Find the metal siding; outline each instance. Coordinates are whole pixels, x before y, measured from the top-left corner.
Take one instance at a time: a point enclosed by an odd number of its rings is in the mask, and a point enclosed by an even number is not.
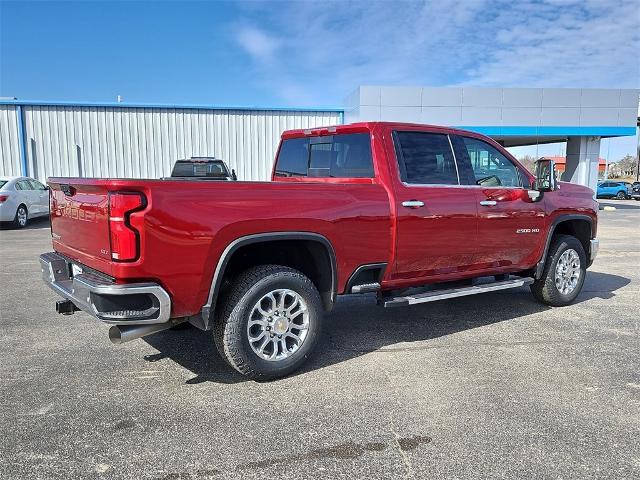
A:
[[[339,124],[341,113],[330,111],[234,110],[139,107],[129,107],[54,105],[24,105],[25,133],[27,144],[28,167],[42,182],[48,176],[123,177],[134,178],[138,177],[156,178],[169,175],[175,160],[195,156],[215,156],[226,161],[242,180],[268,180],[279,139],[283,130],[295,128],[308,128]],[[20,159],[15,105],[0,105],[0,132],[3,174],[20,174]]]
[[[17,176],[21,174],[20,144],[18,130],[18,118],[16,105],[0,105],[0,175],[5,176]]]

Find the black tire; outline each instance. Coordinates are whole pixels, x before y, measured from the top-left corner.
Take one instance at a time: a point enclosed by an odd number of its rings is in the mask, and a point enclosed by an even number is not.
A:
[[[586,275],[586,269],[587,263],[585,251],[580,241],[574,237],[569,235],[555,235],[552,240],[545,263],[544,271],[540,279],[536,280],[530,287],[535,298],[546,305],[555,306],[565,306],[571,304],[579,294],[583,286]],[[556,267],[561,256],[567,249],[573,249],[578,255],[580,262],[580,274],[578,282],[573,290],[569,294],[564,294],[559,291],[556,285],[555,279]]]
[[[24,228],[28,223],[28,212],[27,208],[24,204],[20,204],[17,209],[14,219],[12,223],[13,227],[17,229]],[[24,222],[20,221],[21,212],[24,216]]]
[[[219,353],[234,369],[249,378],[257,380],[269,380],[285,376],[299,368],[312,353],[320,336],[323,313],[319,292],[311,280],[297,270],[277,265],[262,265],[248,269],[236,278],[226,296],[226,300],[214,325],[213,334],[215,343]],[[297,351],[287,358],[275,361],[264,360],[251,347],[247,333],[247,327],[253,308],[259,300],[267,294],[278,289],[288,289],[294,291],[306,304],[309,315],[309,329]]]
[[[615,198],[619,200],[623,200],[627,199],[627,195],[623,191],[619,191]]]

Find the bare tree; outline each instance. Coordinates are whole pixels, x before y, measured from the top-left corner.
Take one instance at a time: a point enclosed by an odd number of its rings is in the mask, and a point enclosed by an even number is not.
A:
[[[618,177],[628,177],[636,175],[638,166],[638,162],[636,156],[627,155],[615,163],[615,171]]]
[[[532,173],[535,173],[535,163],[537,159],[534,157],[529,155],[525,155],[525,156],[518,158],[518,161],[528,170]]]

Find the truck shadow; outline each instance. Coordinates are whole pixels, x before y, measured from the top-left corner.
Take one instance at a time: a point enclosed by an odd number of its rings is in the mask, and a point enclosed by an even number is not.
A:
[[[21,229],[17,229],[9,222],[0,222],[0,230],[13,230],[18,231],[35,229],[50,228],[50,222],[48,216],[43,216],[30,219],[29,220],[27,225]]]
[[[427,342],[433,339],[546,311],[551,308],[538,303],[532,296],[528,288],[524,287],[516,290],[466,297],[396,309],[386,309],[376,306],[374,295],[353,295],[340,298],[332,312],[325,317],[323,337],[313,357],[294,376],[349,360],[370,352],[385,350],[397,351],[434,348]],[[204,382],[235,383],[246,381],[243,377],[226,364],[217,352],[211,334],[193,329],[167,331],[143,338],[160,353],[146,356],[145,360],[152,362],[168,358],[194,373],[195,377],[185,382],[191,385]],[[629,284],[630,280],[620,276],[596,272],[589,272],[583,289],[576,304],[595,298],[609,299],[615,296],[615,291]],[[420,345],[403,345],[420,341]]]

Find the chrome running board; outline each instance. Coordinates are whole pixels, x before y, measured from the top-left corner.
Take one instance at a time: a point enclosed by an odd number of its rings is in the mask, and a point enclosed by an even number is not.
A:
[[[527,277],[528,278],[519,278],[482,284],[473,286],[458,288],[434,290],[424,293],[390,298],[382,300],[384,308],[398,307],[447,299],[489,292],[502,290],[519,287],[533,283],[535,279]]]

